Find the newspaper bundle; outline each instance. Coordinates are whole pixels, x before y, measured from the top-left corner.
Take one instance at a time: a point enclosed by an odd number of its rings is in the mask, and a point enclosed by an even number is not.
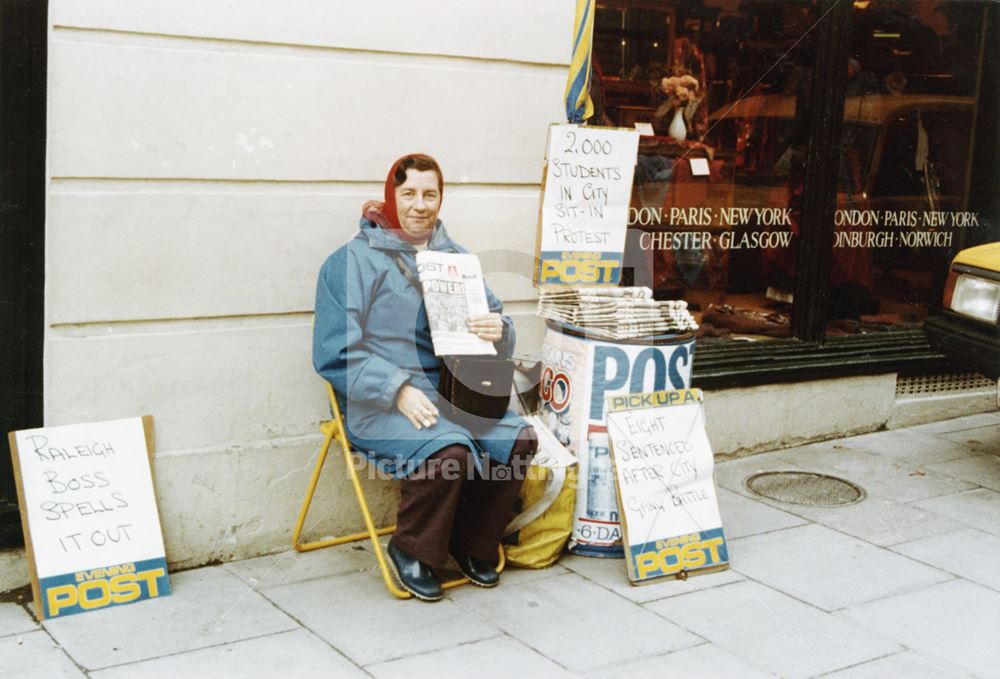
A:
[[[687,309],[687,303],[683,301],[659,301],[653,299],[651,289],[644,287],[541,289],[538,312],[542,317],[571,324],[584,329],[592,336],[615,340],[628,339],[660,334],[684,332],[697,329],[697,325]]]
[[[493,343],[480,338],[468,330],[470,317],[490,313],[486,296],[485,285],[479,261],[475,255],[438,252],[424,250],[416,255],[418,276],[423,290],[423,298],[428,317],[435,355],[497,355]]]

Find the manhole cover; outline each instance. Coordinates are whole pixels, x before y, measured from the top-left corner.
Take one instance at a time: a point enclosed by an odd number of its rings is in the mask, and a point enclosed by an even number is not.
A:
[[[831,476],[806,472],[785,471],[760,473],[747,478],[744,483],[749,490],[763,497],[787,503],[812,506],[835,506],[851,504],[861,501],[865,496],[865,492],[858,486],[845,480]]]

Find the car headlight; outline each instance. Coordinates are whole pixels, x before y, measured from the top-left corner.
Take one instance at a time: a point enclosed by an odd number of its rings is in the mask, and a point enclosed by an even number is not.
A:
[[[962,274],[957,277],[952,295],[950,307],[954,312],[979,319],[991,323],[997,322],[1000,305],[1000,282],[988,280],[970,275]]]

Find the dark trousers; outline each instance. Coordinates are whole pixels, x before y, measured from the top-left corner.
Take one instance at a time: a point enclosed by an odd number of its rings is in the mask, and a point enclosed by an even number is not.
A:
[[[497,464],[486,458],[481,472],[476,468],[471,451],[466,446],[454,445],[443,448],[427,459],[411,474],[401,480],[401,495],[396,528],[391,539],[400,549],[435,569],[440,570],[448,563],[449,549],[455,549],[478,559],[497,562],[499,544],[503,530],[513,517],[515,503],[531,457],[537,448],[537,438],[531,426],[520,430],[508,465]]]

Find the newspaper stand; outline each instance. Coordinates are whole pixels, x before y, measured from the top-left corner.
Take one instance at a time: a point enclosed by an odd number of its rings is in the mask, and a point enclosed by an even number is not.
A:
[[[573,553],[589,556],[623,558],[622,535],[606,423],[606,397],[621,394],[690,388],[695,337],[693,333],[667,334],[624,340],[611,340],[595,337],[584,329],[570,324],[548,320],[543,346],[540,391],[543,419],[560,441],[576,454],[579,466],[576,510],[568,550]]]
[[[573,56],[566,91],[567,124],[550,125],[535,250],[537,263],[532,280],[537,288],[616,287],[622,282],[624,252],[640,133],[637,129],[581,125],[594,114],[589,98],[590,54],[595,6],[594,0],[578,0],[575,20]],[[559,440],[578,456],[577,502],[569,548],[574,553],[622,558],[624,552],[607,431],[605,398],[611,395],[670,389],[689,388],[695,336],[690,333],[650,336],[627,340],[604,340],[585,329],[549,319],[543,347],[543,368],[539,389],[543,418]]]

